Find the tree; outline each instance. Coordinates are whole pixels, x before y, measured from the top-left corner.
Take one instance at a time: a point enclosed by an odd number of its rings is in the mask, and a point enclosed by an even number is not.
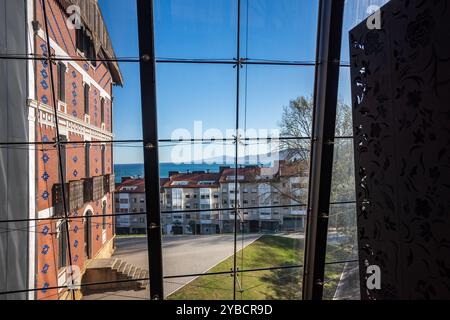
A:
[[[280,142],[280,153],[284,153],[286,159],[292,161],[297,161],[302,163],[309,167],[310,153],[310,147],[312,131],[312,121],[314,104],[312,98],[307,98],[302,96],[290,101],[289,105],[284,107],[281,122],[280,121],[281,135],[284,137],[297,137],[300,139],[287,139]],[[354,200],[354,181],[353,152],[352,139],[341,139],[337,138],[335,144],[332,189],[331,202]],[[335,137],[347,137],[352,136],[352,116],[350,107],[341,101],[337,103]]]
[[[301,96],[296,99],[290,101],[289,105],[284,107],[281,121],[279,125],[282,137],[297,137],[301,139],[290,139],[281,141],[280,146],[280,151],[284,151],[288,159],[296,159],[309,162],[310,148],[310,139],[312,135],[312,122],[314,103],[312,97],[308,98]],[[338,100],[336,120],[336,128],[335,137],[352,136],[352,122],[351,107]]]
[[[282,137],[297,137],[300,139],[288,139],[280,141],[280,154],[283,154],[285,159],[294,163],[299,163],[297,174],[300,178],[304,174],[305,168],[309,168],[310,152],[310,147],[313,123],[312,123],[314,103],[312,97],[308,98],[303,96],[290,101],[289,105],[284,107],[282,117],[279,124]],[[355,200],[355,184],[353,154],[353,139],[340,139],[339,137],[351,137],[353,134],[353,129],[351,107],[339,100],[337,105],[335,135],[337,138],[335,142],[333,171],[332,182],[331,202],[340,202]],[[350,236],[349,240],[353,245],[355,226],[355,213],[354,206],[350,207],[346,206],[331,207],[330,226],[339,232]],[[295,190],[291,190],[288,195],[283,195],[292,199],[293,194],[296,194]],[[305,196],[298,199],[298,203],[305,203]]]

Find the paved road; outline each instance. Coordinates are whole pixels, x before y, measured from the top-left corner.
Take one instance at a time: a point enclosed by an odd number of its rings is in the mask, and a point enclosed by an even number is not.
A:
[[[172,275],[193,274],[204,273],[219,263],[233,254],[234,250],[233,242],[234,238],[232,234],[225,235],[199,236],[169,236],[163,237],[163,252],[164,276]],[[117,238],[115,241],[116,248],[113,258],[117,258],[128,262],[138,267],[148,269],[147,244],[147,238],[141,237],[129,237],[125,238]],[[120,292],[90,295],[89,299],[103,299],[148,298],[147,292]],[[171,279],[164,282],[165,296],[169,295],[185,285],[195,279],[195,277],[186,277],[182,278]],[[261,236],[259,235],[250,235],[244,235],[244,248]],[[238,235],[238,251],[242,246],[242,238]]]

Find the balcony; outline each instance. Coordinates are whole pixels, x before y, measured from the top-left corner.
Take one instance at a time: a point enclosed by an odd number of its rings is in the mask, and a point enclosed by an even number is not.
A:
[[[104,189],[105,193],[113,193],[115,189],[115,175],[113,174],[109,175],[102,176],[104,177]]]
[[[107,193],[114,192],[114,175],[108,175],[82,179],[84,180],[71,181],[65,184],[66,202],[68,205],[67,209],[71,212],[82,207],[85,203],[99,200]],[[52,191],[53,195],[52,202],[54,209],[54,215],[64,215],[64,210],[62,192],[62,184],[54,184]]]
[[[83,206],[84,202],[84,188],[83,181],[71,181],[64,185],[66,203],[68,204],[67,208],[70,212],[75,210]],[[62,184],[55,184],[52,191],[53,193],[53,197],[54,215],[64,215],[64,210],[63,199]]]
[[[92,177],[93,191],[93,200],[96,201],[101,199],[105,193],[104,190],[104,177],[102,176]]]

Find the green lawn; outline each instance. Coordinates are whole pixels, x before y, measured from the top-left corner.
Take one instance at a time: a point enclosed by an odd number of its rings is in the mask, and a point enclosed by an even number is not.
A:
[[[301,299],[302,268],[288,269],[271,270],[243,273],[239,275],[239,284],[237,290],[237,299],[250,300],[280,299],[285,300]],[[238,253],[237,264],[239,270],[303,264],[304,244],[303,240],[274,236],[265,235]],[[224,275],[201,276],[168,297],[169,299],[208,300],[228,300],[233,298],[233,279],[230,274]],[[334,292],[342,271],[343,265],[326,268],[326,278],[330,280],[326,282],[324,296],[333,296]],[[338,261],[344,259],[349,253],[334,246],[329,246],[327,252],[327,261]],[[230,257],[208,271],[212,272],[231,271],[233,264],[233,257]],[[168,284],[173,280],[167,280]]]

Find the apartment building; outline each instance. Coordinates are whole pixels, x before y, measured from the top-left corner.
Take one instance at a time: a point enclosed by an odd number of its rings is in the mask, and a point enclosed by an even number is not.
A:
[[[248,166],[237,169],[237,184],[235,183],[236,171],[228,167],[221,167],[219,171],[215,173],[200,171],[183,173],[177,172],[169,172],[169,178],[160,179],[161,222],[163,234],[213,234],[234,232],[235,220],[234,209],[236,205],[235,199],[239,208],[238,225],[239,231],[250,232],[261,232],[302,231],[305,225],[306,212],[305,207],[308,186],[307,171],[304,163],[280,161],[275,164],[273,168],[263,168],[256,166]],[[124,214],[132,211],[134,215],[116,216],[116,229],[118,233],[140,233],[146,226],[144,217],[135,214],[145,210],[143,179],[124,178],[122,182],[116,189],[115,195],[116,213]]]
[[[64,299],[67,295],[67,289],[63,288],[68,282],[66,270],[70,265],[79,267],[82,274],[92,259],[111,256],[113,249],[114,228],[112,219],[114,182],[112,146],[106,142],[112,140],[113,86],[122,84],[122,77],[117,63],[92,61],[99,58],[115,58],[111,42],[96,0],[83,1],[67,0],[21,1],[8,1],[0,10],[10,20],[22,17],[21,22],[8,24],[8,30],[2,34],[2,39],[14,37],[15,41],[8,40],[7,53],[19,53],[42,58],[49,54],[58,59],[50,63],[43,59],[31,59],[25,62],[4,62],[11,71],[4,81],[16,83],[6,95],[17,97],[13,104],[4,105],[14,125],[1,126],[7,137],[14,137],[14,142],[30,142],[28,149],[20,152],[0,151],[4,165],[18,172],[22,191],[8,202],[16,201],[16,210],[6,207],[1,216],[7,215],[9,219],[27,218],[32,219],[25,227],[30,230],[29,237],[0,238],[1,246],[9,252],[9,267],[1,268],[2,289],[15,290],[38,288],[19,298],[40,299]],[[66,23],[69,16],[66,10],[69,5],[81,5],[82,28],[70,29]],[[62,192],[65,188],[67,213],[70,217],[68,230],[66,224]],[[12,177],[1,186],[2,194],[8,194],[4,190],[13,188]],[[23,83],[18,83],[13,79],[28,79]],[[59,139],[61,148],[60,155],[56,146]],[[47,18],[45,21],[43,3],[46,7]],[[51,73],[55,76],[52,88]],[[54,111],[54,101],[57,108],[56,117]],[[56,123],[59,127],[59,138],[57,134]],[[14,43],[22,44],[14,49]],[[54,91],[57,100],[53,101]],[[47,36],[51,39],[48,45]]]
[[[306,211],[302,210],[302,206],[294,207],[306,203],[308,181],[304,163],[300,161],[291,162],[285,161],[277,161],[271,168],[263,168],[256,166],[250,166],[238,169],[237,176],[234,169],[227,169],[222,172],[220,180],[222,203],[223,208],[234,208],[236,198],[239,207],[243,208],[240,212],[239,221],[245,232],[258,232],[298,231],[304,229],[304,220],[306,216]],[[234,216],[233,212],[224,213],[223,230],[227,232],[234,232]],[[236,175],[238,180],[236,185],[235,181]]]
[[[123,178],[121,184],[115,189],[115,213],[119,214],[116,218],[116,232],[119,234],[146,234],[146,223],[145,214],[146,210],[145,199],[145,184],[143,179]],[[132,213],[132,215],[124,215],[127,213]],[[138,213],[142,213],[142,215],[138,215]]]
[[[182,234],[186,233],[199,234],[213,234],[220,233],[221,227],[221,212],[213,210],[220,208],[220,190],[219,185],[220,173],[211,173],[199,171],[195,171],[191,173],[187,173],[169,172],[169,178],[163,185],[165,204],[164,210],[173,212],[161,214],[166,218],[165,233]],[[175,212],[178,210],[192,210],[196,212]]]

